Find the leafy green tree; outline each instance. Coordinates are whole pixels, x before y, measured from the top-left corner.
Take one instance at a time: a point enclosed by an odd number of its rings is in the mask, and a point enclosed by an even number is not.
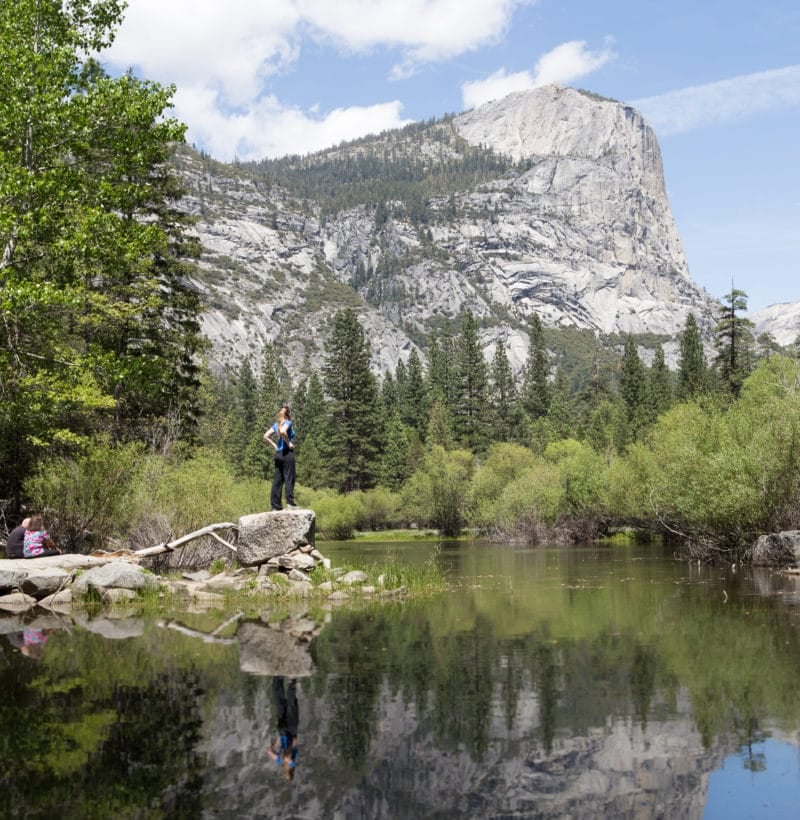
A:
[[[328,426],[322,449],[334,487],[342,491],[368,488],[374,484],[378,467],[382,431],[380,405],[376,380],[370,369],[370,347],[353,309],[348,308],[334,315],[332,332],[326,343],[326,356],[323,373],[325,391],[328,397]]]
[[[734,397],[738,396],[743,382],[754,366],[754,342],[752,329],[754,325],[750,320],[737,314],[747,310],[747,294],[743,291],[734,288],[723,298],[726,305],[719,314],[715,331],[717,355],[715,362],[716,367],[723,384]]]
[[[440,444],[433,444],[427,449],[421,465],[404,486],[402,492],[405,508],[410,519],[436,527],[446,536],[453,537],[458,535],[463,525],[468,498],[469,481],[473,470],[473,457],[470,452],[463,450],[446,451]]]
[[[680,350],[678,367],[677,390],[678,398],[682,400],[694,399],[706,392],[709,386],[708,371],[698,325],[694,314],[689,313],[680,340]]]
[[[543,445],[551,441],[569,437],[574,432],[575,420],[574,406],[569,393],[563,372],[560,368],[556,373],[552,389],[551,398],[547,416],[534,422],[534,426],[539,422],[544,422],[545,437],[540,436]]]
[[[182,143],[185,127],[167,116],[174,90],[131,77],[107,78],[93,56],[111,44],[126,4],[118,0],[21,0],[0,5],[0,83],[4,89],[0,117],[0,315],[3,337],[0,346],[0,437],[4,469],[0,495],[16,497],[32,463],[46,452],[68,452],[98,429],[110,429],[117,438],[157,438],[167,426],[183,435],[196,422],[198,377],[195,354],[200,350],[197,295],[186,279],[199,248],[187,232],[187,220],[175,206],[183,193],[169,162],[176,144]]]
[[[488,446],[487,406],[488,392],[488,380],[487,367],[479,341],[477,322],[470,310],[462,317],[461,330],[458,341],[457,368],[456,375],[458,388],[454,418],[457,439],[460,444],[473,451],[481,450]]]
[[[629,438],[629,428],[627,420],[627,409],[622,402],[619,396],[601,400],[591,413],[586,430],[586,439],[597,452],[603,454],[607,465],[611,463],[614,454],[624,451]]]

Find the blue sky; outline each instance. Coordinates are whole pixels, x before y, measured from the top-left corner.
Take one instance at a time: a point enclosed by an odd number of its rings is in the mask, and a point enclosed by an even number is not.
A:
[[[693,278],[719,299],[734,285],[748,293],[750,310],[800,299],[800,56],[800,4],[795,0],[762,0],[758,3],[712,0],[406,0],[131,0],[115,45],[103,56],[112,71],[132,67],[140,77],[177,85],[175,114],[189,125],[188,139],[222,161],[311,152],[358,136],[469,108],[512,91],[554,81],[590,90],[637,106],[655,129],[661,146],[668,192]]]

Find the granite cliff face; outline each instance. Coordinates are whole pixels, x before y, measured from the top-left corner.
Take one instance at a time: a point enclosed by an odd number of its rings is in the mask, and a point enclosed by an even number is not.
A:
[[[779,345],[786,346],[792,345],[800,336],[800,302],[775,304],[750,314],[748,318],[754,323],[756,336],[765,333],[771,333]]]
[[[405,159],[433,179],[447,179],[441,170],[465,168],[481,152],[498,154],[506,164],[495,173],[459,190],[429,189],[420,208],[408,198],[365,196],[334,209],[288,182],[272,169],[219,165],[187,151],[178,160],[189,189],[184,207],[198,217],[197,230],[206,250],[197,282],[209,301],[203,327],[213,344],[212,363],[221,369],[249,354],[256,365],[265,342],[276,341],[293,369],[320,366],[329,318],[343,306],[357,307],[371,344],[377,372],[393,366],[445,318],[456,318],[468,308],[479,318],[487,358],[499,338],[505,343],[513,366],[521,366],[527,350],[526,318],[536,311],[546,325],[585,328],[602,333],[651,333],[664,336],[668,354],[690,311],[708,329],[716,303],[691,280],[666,195],[658,143],[651,129],[633,108],[567,88],[552,86],[512,95],[460,116],[359,141],[297,161],[312,174],[327,162],[349,169],[369,168],[375,180]]]

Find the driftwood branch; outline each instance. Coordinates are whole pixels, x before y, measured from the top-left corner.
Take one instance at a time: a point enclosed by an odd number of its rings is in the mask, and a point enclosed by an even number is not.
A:
[[[209,633],[187,627],[179,622],[174,620],[157,622],[160,627],[177,631],[185,635],[201,639],[205,643],[210,643],[230,645],[238,642],[238,638],[222,638],[217,634],[231,623],[241,618],[243,613],[239,613],[215,629],[213,632]]]
[[[230,522],[223,522],[210,525],[171,541],[155,546],[137,550],[134,554],[139,557],[143,557],[161,554],[173,551],[178,548],[183,546],[191,541],[204,536],[209,535],[222,543],[236,553],[236,547],[216,535],[216,531],[221,530],[238,530],[238,526]]]

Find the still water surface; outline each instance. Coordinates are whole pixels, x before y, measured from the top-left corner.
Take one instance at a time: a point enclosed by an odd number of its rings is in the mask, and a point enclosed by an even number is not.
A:
[[[170,619],[128,619],[0,616],[0,816],[86,818],[277,817],[330,818],[570,817],[761,818],[800,816],[800,586],[779,575],[698,567],[651,548],[530,549],[474,543],[320,544],[334,565],[437,561],[454,588],[432,599],[326,608],[280,605],[223,627],[231,612],[173,613]],[[296,675],[299,755],[289,781],[266,751],[277,734],[276,684],[286,683]],[[316,637],[300,645],[289,632]]]

